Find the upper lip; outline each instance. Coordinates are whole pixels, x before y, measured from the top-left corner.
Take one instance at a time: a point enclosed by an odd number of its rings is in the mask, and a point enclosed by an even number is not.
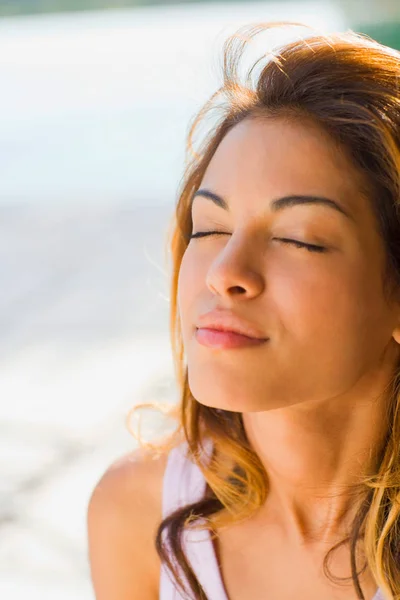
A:
[[[215,309],[200,316],[196,325],[199,328],[210,328],[228,332],[232,332],[247,336],[247,337],[259,339],[268,339],[265,335],[256,328],[249,322],[235,315],[232,311],[220,309]]]

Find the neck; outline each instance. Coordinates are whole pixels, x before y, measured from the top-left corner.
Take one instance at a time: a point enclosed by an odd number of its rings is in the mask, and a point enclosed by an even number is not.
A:
[[[387,426],[384,420],[385,412],[382,399],[356,402],[344,397],[324,402],[323,406],[312,406],[296,405],[283,409],[243,414],[243,421],[248,439],[261,461],[268,475],[268,499],[260,511],[260,518],[273,519],[275,525],[280,527],[285,537],[296,545],[302,546],[312,543],[330,544],[346,533],[367,491],[366,487],[362,485],[362,477],[376,472],[378,465],[378,456],[383,447]]]

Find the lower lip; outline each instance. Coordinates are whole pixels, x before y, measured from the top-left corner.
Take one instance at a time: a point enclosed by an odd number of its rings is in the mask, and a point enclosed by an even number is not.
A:
[[[196,338],[199,343],[205,346],[218,349],[222,349],[237,348],[249,346],[257,346],[265,343],[268,339],[260,339],[248,337],[237,333],[205,328],[198,328],[196,331]]]

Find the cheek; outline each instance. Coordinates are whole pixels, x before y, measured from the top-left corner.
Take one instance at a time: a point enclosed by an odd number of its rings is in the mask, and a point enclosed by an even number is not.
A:
[[[270,281],[269,292],[284,330],[290,331],[294,336],[302,340],[311,339],[318,340],[323,334],[328,332],[335,337],[343,330],[348,336],[349,328],[357,326],[360,314],[360,301],[364,294],[363,287],[357,277],[341,268],[338,272],[335,268],[328,269],[321,264],[321,268],[297,265],[296,269],[289,275],[286,270],[283,276],[277,271],[274,275],[270,274]]]
[[[205,274],[202,272],[201,265],[198,260],[194,261],[192,253],[189,246],[184,255],[181,263],[178,280],[178,308],[180,316],[183,335],[190,319],[195,317],[192,307],[195,303],[201,289],[204,284]]]
[[[381,302],[379,278],[372,273],[363,273],[362,264],[346,264],[342,261],[340,265],[331,264],[330,268],[298,269],[287,277],[279,276],[277,272],[274,279],[270,279],[270,292],[279,321],[279,331],[287,343],[282,345],[290,354],[293,350],[292,342],[297,348],[303,348],[304,354],[323,363],[340,366],[339,370],[344,372],[349,365],[363,364],[375,359],[387,342],[389,332],[386,321],[385,310]]]
[[[197,264],[195,265],[193,260],[192,253],[189,246],[185,252],[182,259],[179,272],[178,284],[178,288],[179,294],[184,295],[187,290],[190,286],[196,280],[196,276]]]

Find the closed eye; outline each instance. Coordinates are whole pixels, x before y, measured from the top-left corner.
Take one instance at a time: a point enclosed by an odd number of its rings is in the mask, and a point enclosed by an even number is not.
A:
[[[311,244],[288,238],[272,238],[283,242],[284,243],[292,244],[299,248],[303,248],[311,252],[318,252],[322,253],[327,251],[327,248],[319,245]]]
[[[226,232],[213,231],[209,231],[207,232],[199,232],[190,235],[190,239],[194,238],[198,238],[203,237],[210,236],[218,234],[222,235]],[[228,235],[230,234],[225,233]]]
[[[291,244],[299,248],[305,249],[311,252],[317,252],[322,253],[327,251],[327,248],[319,245],[311,244],[288,238],[272,238],[280,241],[287,244]],[[227,232],[211,231],[208,232],[198,232],[190,236],[190,239],[197,238],[205,237],[215,235],[229,235]]]

